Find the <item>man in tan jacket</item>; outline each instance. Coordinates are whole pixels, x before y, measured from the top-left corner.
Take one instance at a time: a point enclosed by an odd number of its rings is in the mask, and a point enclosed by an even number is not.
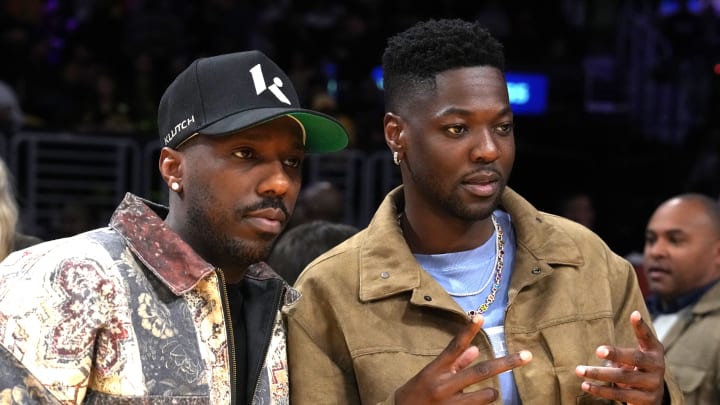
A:
[[[488,404],[590,404],[623,402],[637,405],[682,404],[681,394],[665,367],[663,347],[654,335],[632,265],[611,251],[593,231],[569,220],[540,212],[507,186],[515,155],[513,120],[505,79],[502,46],[479,25],[459,20],[432,20],[418,24],[390,39],[383,60],[386,112],[383,125],[386,141],[402,174],[403,186],[387,195],[367,228],[312,262],[295,283],[304,296],[289,308],[288,344],[292,402],[296,404]]]

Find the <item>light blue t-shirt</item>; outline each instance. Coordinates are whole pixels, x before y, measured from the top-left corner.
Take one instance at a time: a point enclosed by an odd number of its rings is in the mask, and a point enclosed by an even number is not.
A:
[[[497,233],[493,232],[492,236],[482,245],[467,251],[434,255],[414,254],[416,260],[456,301],[465,311],[477,310],[486,300],[495,282],[495,266]],[[512,272],[516,249],[515,237],[510,216],[505,211],[497,210],[493,213],[503,232],[504,250],[502,277],[495,299],[489,306],[487,311],[483,313],[484,319],[483,329],[488,336],[497,358],[508,354],[505,342],[504,325],[505,312],[508,302],[509,281]],[[511,370],[499,375],[503,404],[521,405]],[[459,294],[476,292],[480,290],[479,294],[467,296],[457,296]]]

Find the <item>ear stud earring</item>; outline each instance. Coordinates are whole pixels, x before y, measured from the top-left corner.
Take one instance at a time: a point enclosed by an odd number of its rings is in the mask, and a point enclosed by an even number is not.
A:
[[[172,182],[170,186],[170,187],[173,191],[177,192],[179,191],[181,187],[179,183],[177,182]]]
[[[399,166],[401,161],[401,159],[399,159],[399,154],[396,150],[394,153],[393,151],[393,160],[394,164]]]

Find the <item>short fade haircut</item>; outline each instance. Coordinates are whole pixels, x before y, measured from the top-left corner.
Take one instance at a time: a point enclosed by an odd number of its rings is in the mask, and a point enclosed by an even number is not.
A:
[[[408,29],[389,38],[382,59],[386,111],[396,111],[400,102],[413,92],[424,91],[435,88],[435,76],[445,71],[462,67],[489,66],[504,71],[505,61],[502,44],[492,36],[488,30],[475,22],[470,22],[459,19],[432,19],[427,21],[417,23]]]

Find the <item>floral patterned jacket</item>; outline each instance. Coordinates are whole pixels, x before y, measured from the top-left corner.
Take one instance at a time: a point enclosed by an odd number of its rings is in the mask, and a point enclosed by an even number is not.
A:
[[[109,226],[64,239],[49,241],[12,254],[0,264],[0,404],[56,403],[233,404],[236,387],[248,386],[246,397],[254,404],[289,404],[284,321],[280,314],[282,303],[296,299],[298,294],[264,264],[253,265],[243,282],[245,308],[247,337],[248,384],[236,383],[234,373],[234,349],[227,294],[221,271],[203,260],[162,221],[168,210],[128,193],[113,215]]]

